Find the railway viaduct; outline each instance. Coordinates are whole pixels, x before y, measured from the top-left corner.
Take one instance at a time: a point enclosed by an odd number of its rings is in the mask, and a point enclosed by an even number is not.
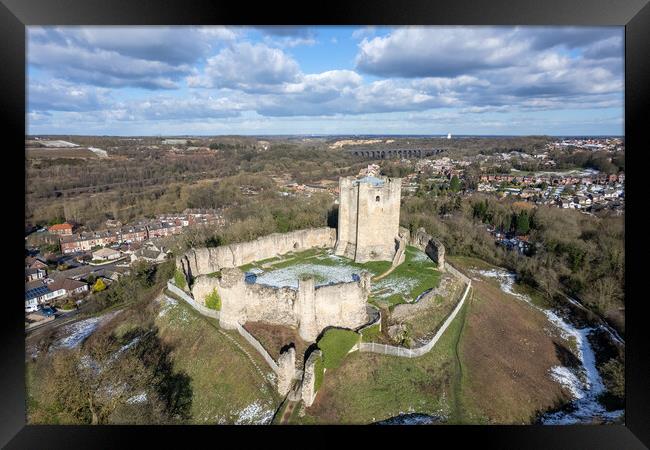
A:
[[[383,149],[379,150],[355,149],[349,149],[347,153],[360,157],[375,159],[388,159],[396,157],[401,158],[418,158],[436,155],[442,153],[444,149]]]

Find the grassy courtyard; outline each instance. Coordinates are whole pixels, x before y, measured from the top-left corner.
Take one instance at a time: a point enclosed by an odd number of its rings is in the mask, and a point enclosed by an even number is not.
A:
[[[314,277],[317,285],[321,285],[351,281],[353,275],[365,270],[371,273],[374,278],[390,270],[391,261],[376,261],[364,263],[357,263],[347,258],[334,255],[332,249],[310,249],[302,252],[292,252],[281,256],[254,262],[240,267],[242,271],[256,273],[258,283],[279,287],[285,286],[296,287],[299,279],[309,276]],[[372,282],[372,291],[369,301],[380,306],[393,306],[397,304],[412,301],[428,290],[438,286],[441,275],[436,265],[426,254],[414,247],[406,247],[405,261],[385,277]]]
[[[394,306],[401,303],[412,302],[425,292],[440,285],[441,273],[437,269],[437,265],[423,252],[412,246],[407,246],[405,253],[405,261],[397,267],[387,276],[373,283],[371,301],[379,306]]]

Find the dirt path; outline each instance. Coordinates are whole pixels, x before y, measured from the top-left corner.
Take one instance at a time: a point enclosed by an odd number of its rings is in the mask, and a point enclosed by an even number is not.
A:
[[[376,281],[380,280],[385,277],[392,273],[397,266],[391,266],[388,270],[380,275],[376,276],[377,277],[372,278],[372,281]]]
[[[287,424],[293,413],[296,407],[300,405],[301,402],[299,390],[301,386],[301,380],[295,380],[293,385],[285,400],[286,406],[282,412],[281,416],[277,423],[280,425]],[[292,398],[296,399],[298,400],[292,400]]]
[[[460,320],[461,324],[460,329],[457,334],[454,345],[454,363],[455,369],[454,382],[454,419],[456,423],[461,423],[464,416],[461,401],[462,393],[463,367],[460,355],[460,347],[465,326],[465,320],[467,315],[467,311],[470,307],[473,300],[473,292],[472,292],[469,299],[460,312],[457,320]]]

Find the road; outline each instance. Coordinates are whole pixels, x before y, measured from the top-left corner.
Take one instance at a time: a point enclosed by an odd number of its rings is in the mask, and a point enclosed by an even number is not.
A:
[[[83,265],[63,271],[53,271],[51,277],[52,278],[66,277],[67,278],[82,277],[94,272],[97,272],[106,269],[115,270],[118,263],[123,265],[124,261],[119,261],[97,266],[87,265]]]
[[[68,324],[74,321],[81,310],[81,306],[80,309],[64,313],[59,313],[55,315],[55,319],[47,322],[43,324],[35,326],[25,331],[26,335],[35,335],[52,328],[57,328],[63,325]]]

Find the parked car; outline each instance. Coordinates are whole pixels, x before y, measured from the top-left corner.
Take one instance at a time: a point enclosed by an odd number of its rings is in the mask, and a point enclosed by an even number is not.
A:
[[[51,317],[55,315],[55,311],[52,307],[48,306],[45,306],[41,309],[40,309],[39,313],[47,317]]]

